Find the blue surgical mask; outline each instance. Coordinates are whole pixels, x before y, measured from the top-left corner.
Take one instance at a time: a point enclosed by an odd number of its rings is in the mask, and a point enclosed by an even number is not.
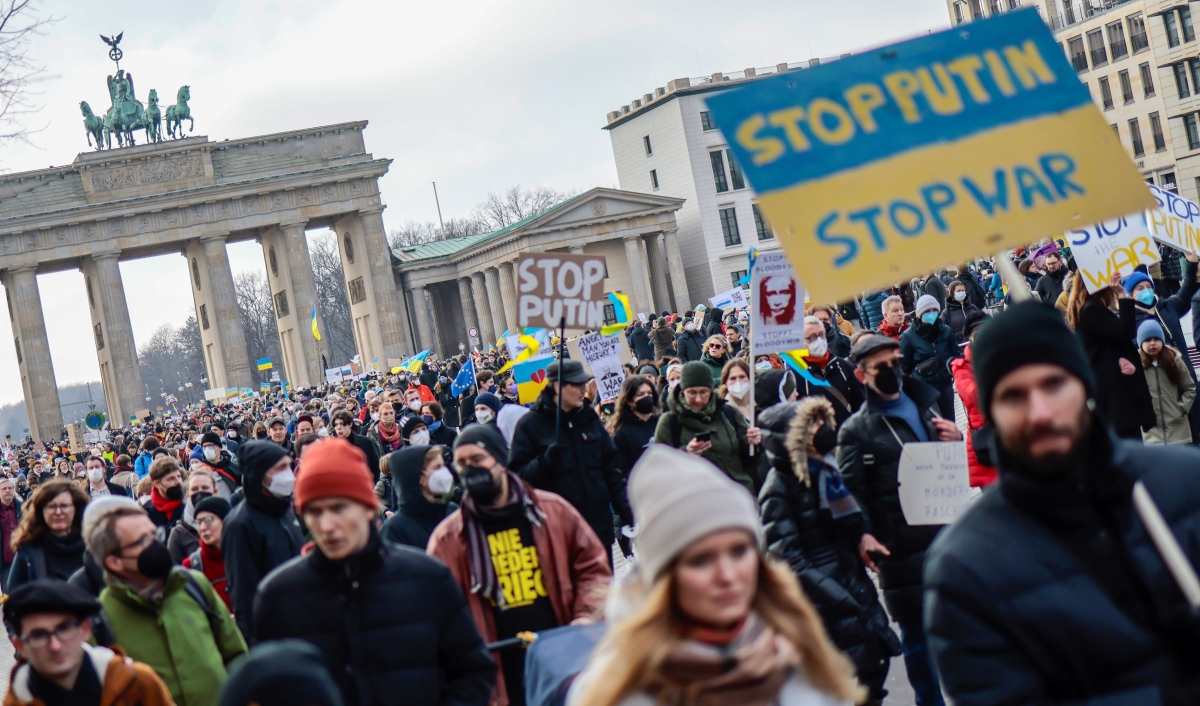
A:
[[[1147,306],[1151,306],[1155,303],[1156,297],[1152,289],[1147,288],[1140,291],[1136,294],[1136,300]]]
[[[922,321],[927,324],[932,324],[936,322],[938,318],[938,313],[935,311],[930,311],[925,313],[921,317]]]

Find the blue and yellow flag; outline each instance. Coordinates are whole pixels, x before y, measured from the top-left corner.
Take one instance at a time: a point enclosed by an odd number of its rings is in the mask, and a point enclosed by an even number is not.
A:
[[[311,320],[311,330],[313,335],[316,340],[320,341],[321,337],[318,326],[317,319],[317,311],[315,305],[312,309]]]
[[[610,292],[606,295],[613,307],[617,323],[603,326],[600,331],[602,335],[612,335],[624,329],[632,317],[632,309],[630,305],[628,297],[619,292]]]
[[[257,360],[257,369],[261,371],[273,368],[273,364],[271,358],[266,358]]]
[[[410,373],[419,373],[423,363],[431,351],[426,350],[406,360],[398,367]]]
[[[809,371],[809,367],[807,363],[804,359],[808,354],[807,348],[795,351],[786,351],[778,353],[781,358],[789,368],[812,384],[818,387],[829,387],[830,383],[826,381],[818,379]]]

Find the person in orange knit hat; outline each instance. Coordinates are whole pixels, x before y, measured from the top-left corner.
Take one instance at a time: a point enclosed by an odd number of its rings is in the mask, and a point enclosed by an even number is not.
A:
[[[417,551],[383,542],[375,525],[377,501],[364,453],[343,438],[331,438],[317,442],[305,451],[304,470],[294,488],[295,505],[312,533],[316,549],[277,568],[262,581],[255,602],[255,637],[257,642],[296,638],[309,642],[322,651],[347,706],[377,704],[486,703],[496,681],[498,671],[478,631],[461,590],[444,563]]]

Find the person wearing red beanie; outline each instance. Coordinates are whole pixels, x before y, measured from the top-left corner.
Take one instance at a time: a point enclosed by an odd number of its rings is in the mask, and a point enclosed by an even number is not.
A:
[[[497,678],[497,667],[486,648],[461,589],[448,568],[438,560],[421,552],[382,541],[375,524],[377,501],[364,453],[343,438],[328,438],[308,447],[294,494],[295,503],[315,541],[316,549],[283,565],[261,581],[254,605],[254,633],[257,642],[296,638],[320,648],[346,703],[365,706],[376,703],[425,704],[445,701],[486,704]],[[422,650],[395,649],[416,637],[420,635]]]

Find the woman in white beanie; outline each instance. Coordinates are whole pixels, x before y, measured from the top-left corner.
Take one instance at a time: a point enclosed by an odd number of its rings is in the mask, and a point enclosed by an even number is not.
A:
[[[756,505],[750,494],[707,461],[657,443],[644,453],[632,472],[627,492],[639,527],[635,542],[638,576],[630,582],[641,592],[641,601],[623,617],[609,616],[612,626],[587,667],[570,689],[569,706],[716,706],[727,703],[742,706],[827,706],[860,702],[866,693],[855,681],[849,661],[832,646],[816,612],[788,568],[759,552],[761,529]]]

